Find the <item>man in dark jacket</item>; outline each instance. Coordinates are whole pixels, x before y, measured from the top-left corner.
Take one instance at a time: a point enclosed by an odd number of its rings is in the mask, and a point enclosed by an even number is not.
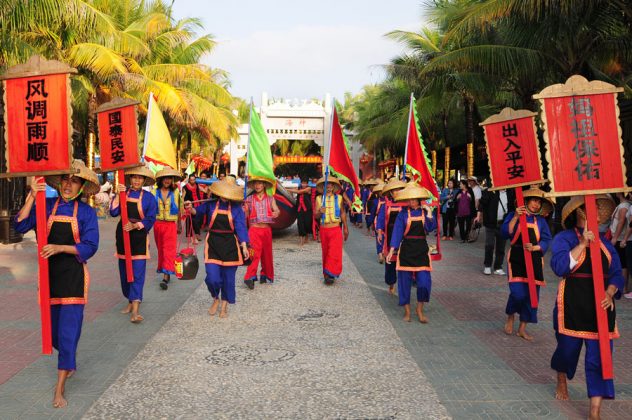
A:
[[[503,275],[507,274],[502,270],[505,253],[505,241],[500,232],[500,228],[507,213],[511,211],[515,210],[515,194],[512,188],[508,191],[504,190],[494,191],[485,190],[482,194],[479,204],[477,216],[474,222],[481,222],[485,228],[485,243],[484,274],[489,275],[493,273],[497,275]]]

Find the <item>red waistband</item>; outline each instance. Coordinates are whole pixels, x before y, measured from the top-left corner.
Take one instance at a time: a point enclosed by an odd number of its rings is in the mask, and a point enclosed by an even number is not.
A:
[[[209,232],[218,233],[233,233],[233,231],[231,230],[222,230],[214,229],[210,229]]]

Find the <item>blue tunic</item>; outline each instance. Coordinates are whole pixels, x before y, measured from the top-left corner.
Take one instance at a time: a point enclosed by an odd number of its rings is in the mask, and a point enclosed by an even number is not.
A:
[[[143,195],[141,205],[144,218],[141,220],[147,233],[151,230],[156,220],[156,215],[158,209],[155,196],[150,192],[142,190],[135,190],[127,190],[127,197],[133,199],[137,199],[141,196],[141,191],[144,192]],[[120,205],[115,208],[111,206],[110,210],[110,214],[112,217],[116,217],[120,216]]]
[[[80,262],[84,263],[98,251],[99,235],[98,223],[95,211],[88,205],[80,201],[78,203],[77,217],[80,236],[80,242],[76,246],[79,255],[77,257]],[[36,223],[35,204],[27,217],[19,223],[16,216],[14,225],[17,232],[24,233],[36,228]],[[74,206],[75,200],[67,202],[63,200],[59,200],[56,215],[61,216],[72,216],[74,211]],[[58,198],[46,198],[46,215],[49,217]]]
[[[76,353],[82,327],[84,304],[51,304],[51,330],[53,347],[58,350],[58,369],[71,371],[76,369]],[[76,257],[79,262],[84,263],[98,251],[99,235],[98,223],[95,211],[88,205],[78,200],[77,221],[79,232],[80,242],[75,245],[78,253]],[[36,219],[35,204],[27,217],[21,221],[17,221],[17,215],[15,221],[15,230],[23,234],[36,227]],[[67,201],[60,199],[56,212],[56,216],[73,216],[75,200]],[[58,198],[46,198],[46,216],[50,216]]]
[[[553,321],[556,334],[557,346],[551,360],[551,367],[554,371],[565,373],[568,379],[572,379],[575,374],[582,346],[586,345],[585,358],[585,372],[588,398],[599,396],[608,399],[613,399],[615,395],[614,383],[612,379],[604,380],[602,374],[599,344],[598,340],[586,338],[580,338],[560,333],[558,323],[558,310],[565,310],[558,308],[556,299],[553,315]],[[580,243],[577,233],[573,228],[559,233],[554,237],[551,247],[552,252],[551,267],[555,274],[561,277],[566,277],[571,274],[570,261],[570,251]],[[603,233],[599,233],[601,241],[611,255],[611,259],[608,271],[608,278],[604,280],[607,285],[614,285],[618,290],[613,299],[619,299],[621,295],[621,290],[624,286],[624,280],[621,270],[621,266],[616,249],[605,237]],[[611,353],[613,348],[613,340],[610,340]],[[580,235],[584,229],[579,229]]]
[[[411,287],[414,280],[417,285],[417,301],[421,303],[428,302],[430,298],[432,281],[430,271],[411,271],[397,270],[397,281],[399,301],[399,305],[402,306],[410,304]],[[408,208],[403,208],[396,217],[390,244],[391,248],[395,249],[399,248],[404,238],[404,233],[408,223]],[[432,232],[436,227],[437,223],[434,217],[428,219],[428,212],[421,207],[417,209],[410,209],[411,217],[425,216],[424,226],[425,232]],[[392,263],[386,266],[392,266],[391,270],[394,270],[396,264]]]
[[[231,304],[236,303],[235,276],[236,276],[237,266],[226,266],[213,263],[205,263],[205,269],[206,273],[205,282],[210,293],[214,299],[220,299]],[[232,203],[231,208],[231,214],[235,233],[238,239],[239,243],[249,242],[248,230],[247,228],[245,214],[241,206],[236,203]],[[196,207],[196,218],[201,221],[204,217],[210,221],[215,210],[219,205],[219,210],[227,210],[229,206],[229,202],[220,200],[213,200],[202,204]]]

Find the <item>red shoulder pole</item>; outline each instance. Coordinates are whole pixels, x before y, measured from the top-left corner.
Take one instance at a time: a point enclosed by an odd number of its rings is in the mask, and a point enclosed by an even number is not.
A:
[[[602,261],[601,256],[601,242],[599,236],[597,209],[595,196],[592,194],[585,196],[587,224],[587,229],[595,233],[595,240],[590,242],[590,250],[594,290],[598,330],[599,344],[601,359],[603,379],[613,379],[613,369],[610,345],[608,322],[606,310],[601,307],[601,303],[605,298],[605,290]]]
[[[127,281],[129,283],[133,282],[134,280],[132,263],[130,237],[129,232],[123,230],[123,241],[125,256],[125,262]],[[122,226],[125,226],[129,221],[127,209],[127,196],[126,192],[119,192],[119,203],[121,215],[121,220]],[[118,172],[118,180],[124,180],[124,172],[120,170]]]
[[[524,254],[527,276],[530,299],[532,308],[538,308],[538,299],[535,281],[535,277],[531,252],[524,248]],[[526,215],[521,215],[519,221],[519,226],[523,245],[530,242],[526,217]],[[519,207],[524,206],[524,199],[523,192],[521,187],[516,187],[515,190],[517,206]]]
[[[52,341],[51,322],[50,299],[49,276],[49,261],[41,256],[43,247],[48,244],[47,237],[46,196],[45,191],[39,191],[36,197],[36,224],[38,249],[39,299],[41,322],[42,353],[48,355],[52,354]],[[43,177],[38,179],[38,183],[42,184],[45,182]]]

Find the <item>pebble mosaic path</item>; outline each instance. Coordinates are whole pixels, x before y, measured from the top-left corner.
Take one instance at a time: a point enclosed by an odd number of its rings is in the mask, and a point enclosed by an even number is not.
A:
[[[420,368],[407,351],[362,278],[347,256],[344,261],[345,279],[330,288],[321,282],[319,244],[312,243],[300,249],[293,234],[275,239],[275,260],[285,262],[276,264],[276,282],[272,285],[256,285],[254,291],[247,290],[241,282],[238,286],[238,303],[229,309],[229,318],[209,317],[207,310],[211,302],[210,295],[203,284],[146,346],[120,377],[89,410],[85,418],[250,418],[423,419],[448,418],[448,414]],[[244,275],[240,268],[238,278]]]

